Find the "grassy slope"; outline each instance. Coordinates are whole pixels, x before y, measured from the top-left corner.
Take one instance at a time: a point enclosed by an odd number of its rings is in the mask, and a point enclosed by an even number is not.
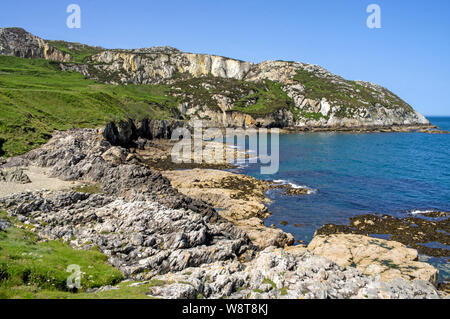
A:
[[[82,288],[84,289],[118,283],[123,279],[123,275],[118,270],[107,264],[107,257],[99,252],[94,250],[90,251],[74,250],[67,245],[57,241],[37,242],[37,237],[32,233],[25,230],[12,227],[5,232],[0,233],[0,270],[1,286],[16,286],[26,284],[34,285],[44,289],[49,289],[66,290],[66,281],[69,274],[66,270],[69,265],[76,264],[80,266],[81,270],[84,274],[82,280]]]
[[[31,226],[20,223],[17,219],[7,216],[5,212],[0,211],[0,218],[7,220],[13,225],[5,231],[0,231],[0,299],[137,299],[151,298],[147,296],[150,287],[167,284],[160,281],[151,281],[137,286],[129,287],[134,282],[122,281],[124,277],[121,272],[108,264],[106,256],[96,250],[85,251],[73,249],[66,244],[59,241],[39,241],[36,235],[30,231]],[[79,265],[82,273],[81,282],[81,287],[76,293],[71,291],[67,287],[67,279],[72,273],[66,272],[68,265]],[[101,287],[108,285],[115,286],[116,289],[91,293],[86,293],[86,289]]]
[[[66,271],[69,265],[79,265],[82,273],[80,292],[87,290],[85,289],[117,284],[124,278],[121,272],[108,264],[106,256],[96,250],[85,251],[73,249],[66,244],[59,241],[38,241],[38,237],[32,232],[29,225],[22,224],[12,217],[7,217],[5,212],[0,212],[0,217],[4,220],[9,220],[13,225],[5,231],[0,231],[0,299],[7,298],[29,298],[50,296],[75,297],[80,297],[84,294],[73,295],[67,287],[67,279],[71,274]]]
[[[136,286],[129,286],[134,282],[128,281],[119,282],[124,278],[121,272],[108,264],[106,256],[96,250],[85,251],[73,249],[66,244],[58,241],[39,242],[35,234],[25,228],[29,227],[12,218],[8,218],[4,212],[0,212],[0,218],[8,220],[15,225],[4,231],[0,231],[0,299],[132,299],[146,299],[151,287],[167,284],[165,282],[153,280]],[[81,288],[76,292],[69,291],[66,284],[71,273],[66,272],[68,265],[78,264],[82,273],[81,282]],[[115,286],[116,289],[91,293],[87,293],[85,289],[101,287],[108,285]]]
[[[172,88],[172,94],[188,94],[187,98],[181,100],[196,105],[203,106],[207,105],[210,110],[221,111],[214,96],[219,94],[228,98],[230,102],[234,103],[232,111],[251,115],[255,117],[263,117],[276,111],[283,108],[288,109],[292,109],[294,104],[293,100],[281,89],[281,84],[268,80],[256,82],[250,82],[233,79],[226,79],[210,76],[198,78],[177,79]]]
[[[0,299],[155,299],[148,296],[151,287],[157,286],[165,283],[162,282],[153,281],[137,286],[129,287],[134,282],[126,281],[115,286],[116,289],[106,291],[90,293],[83,292],[79,293],[73,293],[64,291],[44,289],[40,289],[34,285],[26,285],[3,288],[0,285]]]
[[[177,102],[167,94],[168,88],[162,85],[144,86],[115,86],[100,84],[86,79],[79,73],[61,72],[56,64],[43,60],[19,59],[21,58],[0,56],[0,140],[0,152],[8,156],[21,154],[46,142],[54,130],[63,130],[75,127],[96,127],[112,120],[116,120],[128,117],[139,118],[146,116],[159,119],[172,117]]]

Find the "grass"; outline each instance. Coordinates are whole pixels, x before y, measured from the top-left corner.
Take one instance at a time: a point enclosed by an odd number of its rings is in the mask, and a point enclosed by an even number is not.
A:
[[[148,296],[151,287],[167,284],[164,281],[152,280],[138,285],[130,286],[135,282],[129,281],[122,281],[124,277],[121,272],[108,264],[106,256],[96,250],[85,251],[73,249],[66,244],[58,241],[39,241],[35,234],[27,230],[23,229],[26,225],[19,222],[14,218],[7,216],[6,212],[0,210],[0,218],[8,220],[14,225],[5,231],[0,232],[0,299],[154,299]],[[67,278],[72,274],[66,271],[69,265],[79,265],[82,274],[81,281],[81,289],[73,291],[67,287]],[[96,288],[108,285],[117,288],[105,291],[85,292],[89,288]]]
[[[319,112],[306,112],[304,111],[300,113],[302,118],[304,118],[318,120],[323,117],[323,114]]]
[[[97,127],[109,122],[129,117],[137,119],[145,117],[160,119],[172,118],[177,104],[176,99],[169,94],[169,87],[162,85],[139,85],[117,86],[101,84],[85,79],[82,75],[77,73],[60,71],[56,63],[38,59],[22,59],[15,57],[0,56],[0,152],[7,156],[19,155],[39,146],[48,140],[54,130],[63,130],[74,128]]]
[[[302,84],[305,88],[307,97],[311,99],[320,99],[324,97],[330,100],[335,98],[343,88],[339,85],[328,80],[317,76],[313,73],[306,70],[298,70],[296,75],[294,76],[294,80]],[[344,94],[340,97],[344,98]]]
[[[117,289],[105,291],[89,293],[83,292],[79,293],[75,293],[55,290],[41,289],[34,285],[25,285],[6,288],[0,287],[0,299],[154,299],[148,295],[151,288],[165,283],[154,280],[142,285],[129,287],[133,282],[126,281],[128,282],[122,282],[115,286]]]
[[[67,278],[72,274],[66,271],[69,265],[78,265],[82,273],[80,291],[92,288],[116,284],[123,280],[123,276],[121,272],[108,264],[106,256],[96,250],[85,251],[72,249],[69,245],[56,241],[38,242],[36,235],[26,230],[14,227],[10,227],[7,231],[0,233],[0,298],[11,298],[10,291],[18,290],[25,291],[31,286],[34,291],[63,292],[69,292],[67,285]]]

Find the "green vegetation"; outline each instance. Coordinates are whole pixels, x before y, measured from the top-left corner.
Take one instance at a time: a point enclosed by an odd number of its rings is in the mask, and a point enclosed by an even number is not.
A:
[[[73,190],[76,192],[83,193],[96,194],[100,194],[102,193],[101,186],[98,184],[92,184],[88,185],[84,185],[77,187],[76,186]]]
[[[259,82],[249,82],[233,79],[226,79],[215,77],[211,75],[197,78],[193,78],[187,77],[183,74],[177,74],[175,78],[176,82],[170,92],[174,95],[181,96],[180,102],[190,102],[191,105],[204,106],[213,111],[221,111],[214,96],[219,94],[228,98],[234,105],[231,111],[235,111],[251,115],[255,117],[265,116],[278,110],[284,108],[292,110],[294,103],[281,88],[281,84],[267,80]]]
[[[7,231],[0,232],[0,299],[137,299],[146,299],[152,287],[167,284],[162,281],[153,280],[135,285],[130,281],[122,281],[124,278],[121,272],[108,264],[106,256],[96,250],[85,251],[73,249],[66,244],[56,241],[39,242],[35,234],[25,229],[27,226],[8,216],[4,211],[0,211],[0,218],[7,220],[18,227],[11,226]],[[72,274],[66,271],[69,265],[79,265],[82,273],[81,280],[81,288],[76,292],[67,288],[67,278]],[[85,290],[92,288],[102,287],[108,285],[114,286],[114,289],[89,293]]]
[[[310,119],[319,120],[323,117],[323,114],[319,112],[304,112],[304,111],[300,113],[302,118],[306,118]]]
[[[6,232],[0,232],[0,298],[9,298],[14,291],[27,292],[30,288],[37,292],[41,290],[51,293],[68,292],[67,278],[72,274],[66,271],[69,265],[79,265],[82,275],[80,292],[90,288],[108,285],[114,285],[124,279],[120,271],[107,264],[107,257],[98,251],[94,250],[89,251],[75,250],[62,242],[56,241],[38,242],[36,235],[32,232],[14,227],[10,227]]]
[[[386,89],[381,89],[384,94],[384,98],[379,96],[379,93],[371,88],[363,86],[354,81],[348,81],[343,79],[337,81],[324,77],[320,77],[313,73],[306,70],[298,70],[294,80],[302,84],[305,88],[307,98],[318,100],[319,99],[325,98],[329,101],[333,101],[337,102],[343,107],[335,114],[339,117],[345,117],[354,113],[357,108],[380,104],[386,107],[402,107],[409,110],[412,108],[407,104],[398,97]],[[312,113],[300,114],[304,117],[316,119],[320,118],[319,114]]]
[[[159,286],[164,284],[164,282],[154,281],[149,281],[148,283],[136,286],[130,286],[134,282],[127,281],[120,283],[110,290],[89,293],[83,292],[75,293],[57,290],[41,289],[34,285],[26,285],[10,287],[6,287],[0,286],[0,299],[80,299],[155,299],[147,295],[150,291],[151,287]]]
[[[320,99],[325,97],[328,100],[334,100],[338,98],[345,99],[350,98],[346,94],[341,92],[346,88],[342,85],[334,83],[328,79],[319,77],[313,73],[305,70],[298,70],[296,75],[294,76],[294,80],[302,84],[305,88],[307,97],[311,99]]]
[[[277,287],[275,283],[271,280],[267,278],[264,278],[263,283],[269,284],[275,289],[277,289]]]
[[[176,73],[174,79],[178,80],[173,86],[171,93],[175,95],[181,95],[180,102],[192,102],[193,105],[202,106],[206,106],[210,109],[215,110],[220,110],[218,106],[217,101],[212,97],[216,92],[216,86],[222,87],[226,83],[221,79],[217,79],[211,76],[206,77],[194,78],[190,78],[183,75],[185,74]]]
[[[177,110],[176,99],[168,94],[169,87],[164,85],[139,85],[117,86],[101,84],[85,79],[82,75],[77,73],[60,71],[57,63],[36,59],[23,59],[12,57],[0,56],[0,152],[8,156],[22,154],[46,142],[54,130],[64,130],[76,127],[80,128],[101,126],[110,121],[124,119],[128,117],[137,119],[145,117],[160,119],[172,118]]]
[[[294,104],[292,99],[281,89],[281,84],[267,80],[266,80],[256,84],[252,91],[252,93],[236,101],[235,105],[232,110],[251,115],[256,117],[260,116],[264,116],[283,108],[288,109],[292,109]]]

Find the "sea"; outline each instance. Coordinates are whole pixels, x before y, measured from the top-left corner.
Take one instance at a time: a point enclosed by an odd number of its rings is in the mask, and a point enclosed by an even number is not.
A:
[[[266,195],[272,200],[267,209],[273,214],[264,221],[267,226],[274,225],[294,235],[295,239],[307,243],[311,240],[316,230],[324,224],[349,224],[349,217],[370,213],[386,214],[398,217],[405,217],[422,212],[431,211],[450,211],[450,134],[402,133],[352,133],[318,132],[309,133],[281,134],[279,138],[280,162],[279,171],[272,175],[262,175],[259,164],[244,164],[239,168],[239,172],[259,179],[274,180],[284,183],[288,183],[295,187],[307,187],[310,191],[308,196],[285,196],[281,190],[271,190]],[[428,258],[429,262],[436,265],[441,271],[441,280],[448,280],[450,272],[448,258]],[[429,117],[430,122],[444,130],[450,131],[450,117]]]

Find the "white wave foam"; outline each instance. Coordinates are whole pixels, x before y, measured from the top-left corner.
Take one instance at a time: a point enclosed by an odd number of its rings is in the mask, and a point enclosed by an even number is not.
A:
[[[300,185],[284,180],[274,180],[274,182],[280,184],[285,185],[289,185],[294,189],[307,189],[307,193],[308,195],[312,194],[316,194],[318,191],[319,190],[315,189],[309,187],[305,185]]]
[[[412,211],[409,213],[415,215],[420,214],[425,214],[435,212],[435,210],[415,210],[413,211]]]

